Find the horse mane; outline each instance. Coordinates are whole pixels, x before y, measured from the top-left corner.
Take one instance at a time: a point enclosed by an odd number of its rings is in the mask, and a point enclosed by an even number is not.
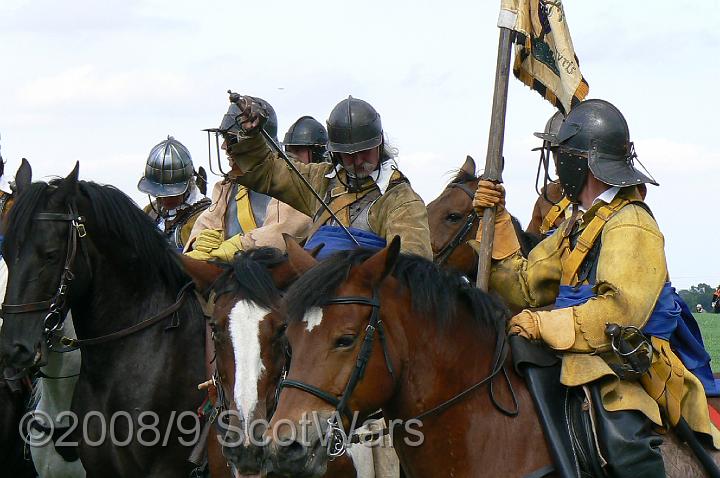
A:
[[[467,182],[473,181],[479,178],[473,174],[470,174],[463,169],[459,169],[454,171],[455,175],[451,181],[447,184],[461,184]]]
[[[190,280],[181,267],[176,253],[149,217],[125,194],[114,186],[104,185],[89,181],[78,181],[78,195],[86,199],[91,209],[94,222],[93,229],[88,231],[97,245],[98,238],[103,237],[114,242],[116,255],[124,252],[132,254],[132,264],[139,277],[158,283],[163,283],[171,287],[175,287]],[[14,243],[18,247],[25,242],[33,231],[33,220],[39,208],[50,200],[62,179],[55,179],[48,182],[36,182],[29,185],[18,197],[7,220],[8,237],[15,236]],[[65,203],[76,198],[69,197]]]
[[[410,295],[412,311],[430,317],[444,327],[449,326],[458,313],[458,304],[464,304],[479,324],[494,331],[507,316],[507,310],[498,300],[486,293],[470,285],[464,277],[453,271],[443,269],[425,258],[412,254],[401,253],[399,256],[392,275]],[[351,268],[360,264],[377,252],[363,248],[351,251],[342,251],[331,256],[301,276],[289,289],[285,299],[289,321],[300,321],[311,307],[321,306],[329,299],[333,298],[339,286],[348,278]]]
[[[280,300],[280,292],[274,284],[270,271],[274,267],[283,263],[287,260],[287,256],[280,250],[272,247],[261,247],[238,253],[230,264],[217,264],[225,270],[215,282],[213,289],[217,295],[228,293],[241,294],[245,299],[249,300],[266,309],[274,309]]]

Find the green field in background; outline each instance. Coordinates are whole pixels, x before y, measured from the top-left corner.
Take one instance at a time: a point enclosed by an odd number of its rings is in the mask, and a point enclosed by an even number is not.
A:
[[[712,358],[711,364],[714,372],[720,372],[720,314],[706,313],[694,314],[694,315],[702,331],[705,346]]]

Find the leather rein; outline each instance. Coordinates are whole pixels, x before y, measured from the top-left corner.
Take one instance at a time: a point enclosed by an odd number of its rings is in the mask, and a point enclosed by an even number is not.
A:
[[[79,215],[75,204],[68,204],[68,213],[52,213],[46,212],[38,213],[34,219],[38,221],[57,221],[69,223],[67,252],[57,290],[51,298],[41,301],[17,304],[2,304],[2,314],[23,314],[43,311],[47,311],[44,321],[43,335],[50,348],[54,348],[52,342],[52,338],[58,338],[60,343],[66,347],[60,352],[69,352],[83,346],[100,344],[121,338],[135,333],[157,323],[178,311],[183,305],[194,285],[192,281],[184,285],[180,290],[174,303],[151,317],[127,328],[98,337],[87,339],[78,339],[62,336],[58,336],[58,332],[62,327],[69,311],[69,305],[67,301],[68,292],[75,275],[73,271],[78,250],[81,239],[86,237],[85,218]],[[86,260],[89,264],[88,250],[84,250]]]
[[[380,318],[380,303],[378,290],[374,290],[372,299],[362,296],[340,296],[329,299],[322,305],[347,305],[354,304],[372,307],[364,339],[358,355],[354,369],[340,398],[315,386],[300,381],[282,378],[278,388],[295,388],[310,394],[335,407],[335,413],[327,420],[332,436],[328,443],[328,454],[331,460],[343,455],[347,450],[346,436],[337,420],[341,414],[353,420],[348,404],[353,392],[364,375],[371,354],[376,330],[380,339],[388,372],[394,380],[393,369],[387,349],[387,344],[383,324]],[[489,392],[492,403],[502,413],[508,416],[516,416],[519,411],[517,398],[505,366],[509,350],[504,324],[499,324],[496,333],[497,337],[490,374],[475,384],[442,403],[416,416],[411,420],[421,420],[429,416],[439,414],[464,399],[470,394],[485,384],[489,384]],[[509,387],[514,407],[509,409],[500,404],[494,394],[493,379],[501,373]],[[389,429],[385,429],[379,434],[384,435],[389,434]],[[359,441],[354,435],[351,443]]]
[[[462,244],[467,236],[470,232],[478,216],[474,208],[471,208],[471,212],[466,216],[465,221],[461,227],[454,235],[452,239],[439,250],[435,255],[434,262],[438,265],[443,265],[449,258],[458,246]],[[460,183],[450,183],[446,188],[458,188],[470,197],[471,201],[474,199],[474,191],[464,184]]]

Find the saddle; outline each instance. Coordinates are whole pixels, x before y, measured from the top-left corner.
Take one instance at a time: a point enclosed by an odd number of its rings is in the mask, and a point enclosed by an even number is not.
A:
[[[556,473],[563,478],[590,478],[596,476],[605,476],[602,470],[603,460],[596,445],[591,416],[591,405],[584,393],[564,386],[560,383],[561,359],[549,349],[519,336],[510,336],[508,340],[511,346],[513,363],[516,370],[525,379],[534,401],[553,460]]]

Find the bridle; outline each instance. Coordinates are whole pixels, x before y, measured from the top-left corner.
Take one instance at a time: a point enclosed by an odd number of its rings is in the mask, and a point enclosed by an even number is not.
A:
[[[23,314],[43,311],[47,311],[43,324],[43,336],[49,347],[53,348],[52,340],[62,328],[69,309],[67,297],[71,284],[75,277],[74,268],[79,244],[81,239],[86,237],[85,218],[79,215],[75,203],[69,203],[68,208],[68,213],[56,213],[44,212],[38,213],[34,219],[38,221],[60,221],[69,223],[67,252],[57,290],[51,298],[42,301],[17,304],[2,304],[2,314]],[[62,352],[72,351],[84,345],[95,345],[118,339],[135,333],[159,322],[180,309],[194,286],[194,282],[190,281],[181,288],[174,303],[147,319],[124,329],[98,337],[86,339],[77,339],[65,337],[57,337],[60,343],[66,347]],[[90,270],[90,264],[87,248],[83,248],[86,264]]]
[[[380,303],[378,290],[374,289],[372,298],[361,296],[341,296],[328,299],[322,305],[364,305],[372,308],[364,340],[362,344],[352,373],[340,399],[334,395],[319,388],[301,381],[282,378],[278,388],[296,388],[317,397],[335,407],[335,412],[328,420],[330,438],[327,449],[331,460],[343,455],[346,451],[347,437],[338,421],[340,413],[352,420],[353,416],[348,405],[353,392],[364,375],[372,350],[376,330],[383,348],[384,357],[388,371],[394,380],[394,374],[387,348],[387,343],[382,321],[380,317]],[[416,416],[412,420],[421,420],[429,416],[440,413],[457,403],[482,386],[488,383],[491,401],[500,412],[508,416],[516,416],[519,411],[517,399],[506,369],[505,364],[509,351],[504,321],[498,321],[496,333],[497,339],[490,374],[475,384],[442,403]],[[513,409],[504,408],[496,399],[493,389],[493,379],[501,372],[508,385],[513,403]],[[390,433],[387,429],[380,434]],[[357,437],[353,437],[353,444]]]
[[[454,234],[453,238],[438,251],[435,255],[434,262],[438,265],[442,266],[449,258],[458,246],[462,244],[472,229],[475,222],[478,218],[478,216],[474,208],[471,208],[470,213],[466,216],[465,221],[460,229]],[[464,184],[460,183],[451,183],[446,187],[451,188],[458,188],[470,197],[471,201],[474,199],[474,192]]]
[[[43,324],[43,334],[49,342],[50,335],[61,329],[68,312],[67,297],[70,285],[75,277],[73,270],[77,253],[79,240],[87,236],[83,217],[79,215],[74,204],[68,204],[68,213],[59,213],[41,212],[36,215],[35,220],[40,221],[60,221],[69,223],[68,234],[68,244],[66,256],[63,268],[56,291],[52,297],[46,300],[19,304],[2,304],[2,314],[22,314],[43,311],[47,311]]]

